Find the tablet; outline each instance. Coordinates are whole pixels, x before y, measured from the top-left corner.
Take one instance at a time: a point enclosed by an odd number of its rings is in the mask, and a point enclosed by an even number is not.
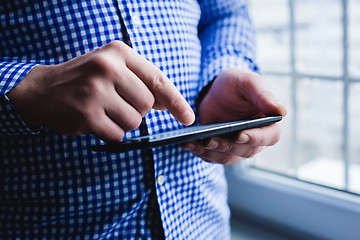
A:
[[[90,147],[94,151],[102,151],[114,153],[123,152],[134,149],[149,148],[157,147],[170,144],[175,144],[207,138],[214,136],[224,135],[246,129],[264,126],[281,120],[283,116],[272,116],[268,117],[230,122],[186,127],[185,128],[156,134],[132,138],[117,142],[108,143],[100,145],[94,145]]]

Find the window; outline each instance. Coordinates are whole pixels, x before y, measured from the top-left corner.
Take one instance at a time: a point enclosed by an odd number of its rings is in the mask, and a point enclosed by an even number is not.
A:
[[[254,23],[257,27],[258,51],[258,60],[269,86],[279,99],[289,107],[289,116],[284,119],[284,133],[280,142],[276,147],[270,148],[258,157],[248,162],[254,167],[263,168],[304,180],[355,193],[360,193],[360,142],[357,138],[360,132],[360,31],[356,31],[360,26],[360,1],[349,1],[345,18],[343,14],[345,9],[342,0],[298,0],[294,1],[282,0],[251,0],[249,6]]]
[[[264,78],[277,98],[288,107],[289,113],[283,121],[284,126],[282,137],[277,145],[267,149],[257,156],[227,170],[229,181],[229,201],[232,206],[250,211],[255,214],[311,235],[323,238],[336,238],[349,239],[360,235],[359,225],[360,219],[360,7],[360,0],[250,0],[249,11],[257,31],[257,60]]]

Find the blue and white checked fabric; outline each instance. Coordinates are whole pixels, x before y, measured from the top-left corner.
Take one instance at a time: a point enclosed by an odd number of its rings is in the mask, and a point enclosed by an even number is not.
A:
[[[246,2],[242,0],[178,0],[66,1],[11,0],[0,3],[0,228],[0,239],[205,239],[229,239],[229,210],[227,204],[227,187],[222,166],[207,163],[174,145],[144,151],[140,150],[117,154],[97,153],[90,150],[89,145],[102,143],[99,139],[91,135],[72,137],[61,135],[45,127],[35,134],[28,128],[5,95],[37,64],[57,64],[81,55],[115,40],[123,40],[119,12],[122,16],[134,49],[167,74],[193,108],[198,92],[223,69],[236,66],[250,70],[257,70],[254,61],[254,33],[247,13]],[[150,134],[183,127],[168,112],[151,110],[146,117],[147,130]],[[125,138],[140,135],[138,129],[125,134]]]

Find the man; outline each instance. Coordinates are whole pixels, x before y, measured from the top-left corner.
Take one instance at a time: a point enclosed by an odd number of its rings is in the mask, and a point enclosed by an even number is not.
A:
[[[258,153],[263,147],[277,143],[281,130],[280,124],[240,132],[232,141],[217,137],[209,139],[206,143],[192,142],[182,146],[174,145],[148,150],[137,150],[119,154],[97,153],[90,150],[90,145],[179,128],[193,123],[196,115],[201,123],[221,122],[274,114],[286,114],[285,108],[279,104],[265,86],[260,76],[251,72],[257,69],[254,63],[254,35],[247,12],[245,1],[197,1],[15,1],[0,4],[1,31],[0,86],[1,99],[0,104],[0,165],[1,216],[0,238],[43,239],[225,239],[229,238],[229,216],[226,187],[222,164],[232,164]]]

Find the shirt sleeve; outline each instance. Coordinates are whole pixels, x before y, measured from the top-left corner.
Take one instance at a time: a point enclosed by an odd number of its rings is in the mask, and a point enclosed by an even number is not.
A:
[[[258,68],[254,61],[255,59],[255,32],[248,14],[247,5],[245,0],[199,0],[201,11],[201,18],[199,24],[199,36],[202,47],[202,72],[201,76],[202,80],[199,87],[202,89],[221,72],[227,68],[236,67],[251,71],[258,71]]]
[[[21,118],[13,105],[7,97],[6,94],[19,83],[32,68],[37,65],[33,64],[20,63],[6,62],[0,62],[0,136],[14,135],[29,134],[34,134]]]

